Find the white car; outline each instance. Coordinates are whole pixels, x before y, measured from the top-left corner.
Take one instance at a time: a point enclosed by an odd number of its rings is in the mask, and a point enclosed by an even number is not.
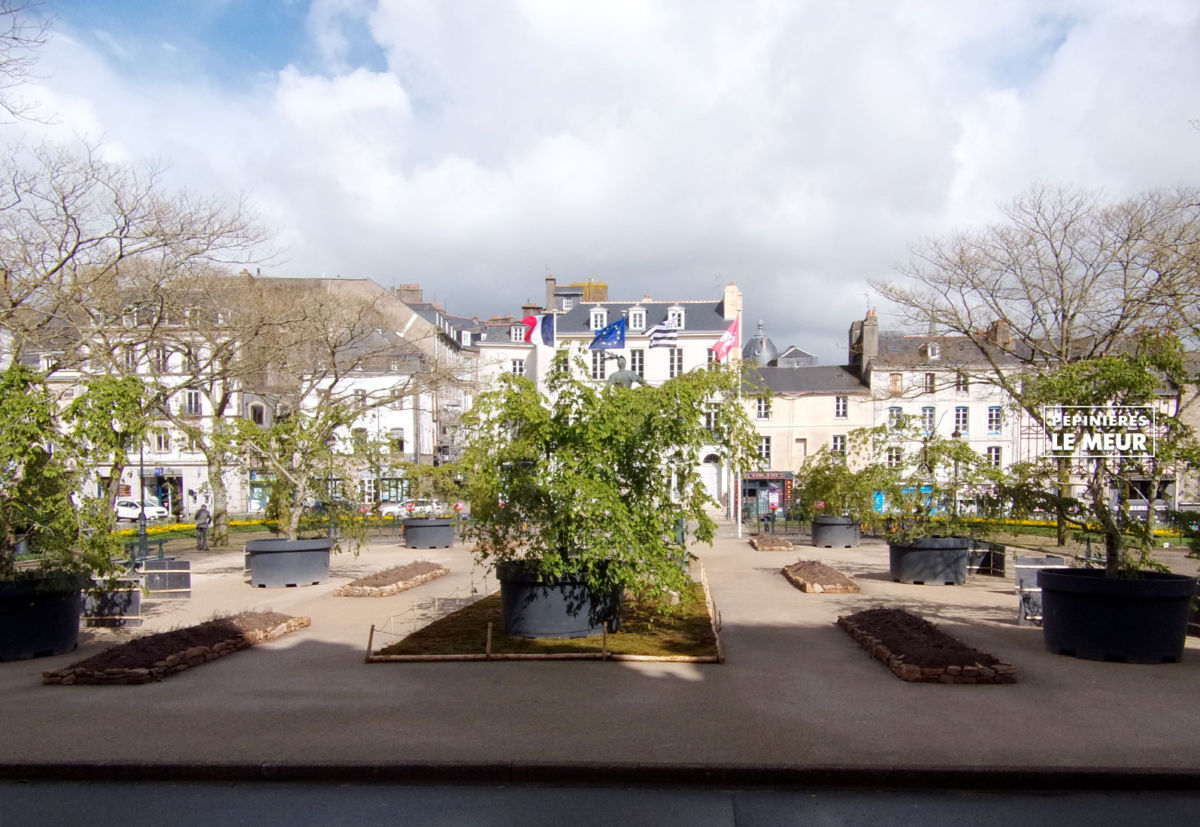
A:
[[[381,505],[380,510],[381,516],[399,519],[410,517],[424,518],[433,516],[440,506],[428,500],[407,500],[396,503],[386,503]]]
[[[118,521],[124,520],[137,521],[142,509],[139,501],[129,498],[122,498],[117,500],[114,506]],[[167,509],[159,505],[153,505],[147,502],[145,509],[145,516],[148,521],[165,518],[169,516]]]

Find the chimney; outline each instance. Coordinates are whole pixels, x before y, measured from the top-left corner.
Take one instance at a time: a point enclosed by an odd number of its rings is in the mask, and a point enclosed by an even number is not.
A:
[[[987,330],[987,339],[991,342],[1001,347],[1010,347],[1012,339],[1010,326],[1004,319],[997,319],[990,324]]]
[[[526,303],[522,307],[523,317],[540,314],[542,307],[532,302],[532,299],[527,299]]]
[[[423,291],[419,284],[413,283],[407,284],[398,284],[393,288],[393,292],[398,299],[407,304],[421,303],[423,300]]]
[[[545,279],[546,289],[546,300],[545,305],[547,309],[553,309],[557,307],[555,299],[556,283],[555,277],[550,273]]]
[[[849,365],[857,369],[861,377],[865,377],[869,374],[871,362],[878,356],[878,324],[875,312],[873,309],[868,310],[864,320],[852,322],[849,331]]]

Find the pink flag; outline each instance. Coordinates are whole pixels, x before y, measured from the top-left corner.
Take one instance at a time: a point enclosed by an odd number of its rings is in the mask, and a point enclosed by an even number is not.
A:
[[[727,330],[721,336],[712,348],[714,356],[714,361],[719,361],[725,357],[730,351],[736,347],[738,338],[738,320],[736,317]]]

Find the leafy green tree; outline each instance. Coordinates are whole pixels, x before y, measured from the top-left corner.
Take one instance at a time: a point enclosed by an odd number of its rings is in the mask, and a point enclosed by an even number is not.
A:
[[[504,375],[499,389],[481,395],[463,420],[470,436],[461,461],[468,481],[477,554],[481,561],[501,562],[519,560],[545,581],[568,573],[584,576],[599,593],[622,587],[650,596],[680,591],[688,578],[683,565],[690,558],[680,525],[692,526],[695,538],[711,543],[716,525],[706,512],[710,499],[696,470],[703,450],[712,445],[727,461],[747,468],[754,463],[755,430],[737,399],[742,377],[732,368],[698,369],[659,385],[627,388],[599,385],[586,379],[586,366],[579,351],[563,348],[556,353],[547,378],[545,396],[528,378]]]

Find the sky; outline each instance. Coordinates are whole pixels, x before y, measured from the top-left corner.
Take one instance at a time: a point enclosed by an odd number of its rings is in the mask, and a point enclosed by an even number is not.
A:
[[[731,280],[744,291],[746,338],[760,320],[779,349],[795,344],[830,364],[844,363],[848,324],[878,306],[883,329],[894,327],[868,280],[893,278],[915,242],[997,219],[998,207],[1039,182],[1085,186],[1115,199],[1151,188],[1200,185],[1200,5],[1192,0],[1006,0],[1002,3],[956,0],[581,2],[544,0],[44,0],[39,11],[55,18],[29,90],[50,122],[4,126],[11,137],[100,143],[105,158],[119,163],[163,162],[170,188],[249,198],[282,254],[262,269],[265,275],[369,277],[384,286],[416,282],[449,312],[468,316],[518,313],[525,300],[544,298],[544,279],[607,281],[611,299],[717,299]]]

